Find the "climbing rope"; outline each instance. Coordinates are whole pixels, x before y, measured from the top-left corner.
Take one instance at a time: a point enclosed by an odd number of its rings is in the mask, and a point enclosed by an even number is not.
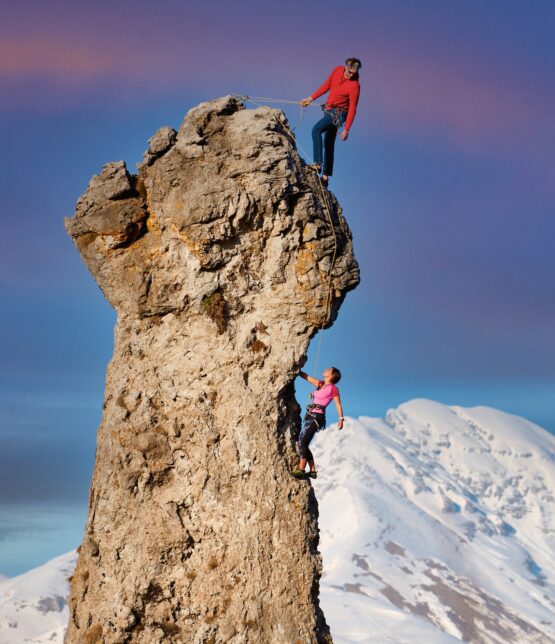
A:
[[[330,202],[323,185],[318,177],[317,185],[321,196],[321,201],[324,205],[323,209],[326,215],[330,230],[331,230],[333,239],[333,252],[327,276],[327,292],[325,300],[324,312],[322,320],[319,326],[319,336],[316,350],[314,370],[317,373],[323,335],[323,330],[330,317],[331,309],[332,281],[332,275],[336,260],[338,247],[336,230],[332,218]],[[302,152],[302,147],[293,139],[285,129],[284,132],[294,144],[298,146]],[[310,160],[312,158],[305,153]]]
[[[296,104],[300,106],[300,116],[296,124],[290,128],[294,133],[304,118],[308,106],[303,106],[300,101],[295,101],[283,99],[279,99],[259,97],[253,97],[245,95],[233,94],[234,97],[245,102],[249,102],[259,107],[264,107],[263,103],[273,103]],[[299,143],[295,141],[295,145],[299,148],[306,157],[311,158],[302,147]]]
[[[337,241],[337,236],[331,215],[331,210],[328,199],[321,181],[318,181],[319,188],[326,207],[324,209],[327,215],[329,224],[333,235],[333,250],[332,259],[330,264],[330,268],[328,272],[328,288],[325,302],[324,317],[319,329],[319,336],[315,358],[315,373],[317,373],[324,326],[328,322],[330,315],[332,284],[332,274],[336,259],[338,246]]]
[[[257,97],[245,95],[236,94],[232,94],[233,97],[244,100],[250,102],[254,102],[259,101],[263,103],[271,103],[294,104],[300,104],[300,101],[262,97]]]
[[[338,246],[337,241],[337,236],[331,213],[331,207],[325,190],[320,179],[317,183],[324,207],[329,226],[333,236],[333,249],[332,258],[327,276],[328,280],[327,294],[325,300],[324,315],[318,330],[319,334],[315,358],[315,372],[317,372],[324,327],[328,321],[330,316],[331,297],[332,289],[332,274],[335,264]],[[260,107],[265,106],[261,103],[301,104],[301,112],[299,120],[291,130],[293,133],[302,121],[306,113],[307,106],[303,106],[299,101],[262,97],[254,97],[245,95],[233,94],[235,98],[252,103]],[[288,137],[295,147],[298,147],[303,154],[307,158],[313,163],[312,157],[308,154],[290,133],[284,127],[282,132]],[[283,127],[283,123],[275,116],[277,124]]]

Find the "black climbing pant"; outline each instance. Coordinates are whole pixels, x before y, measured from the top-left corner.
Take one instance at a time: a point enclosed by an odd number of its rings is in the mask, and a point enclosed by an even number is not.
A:
[[[308,460],[309,463],[314,462],[313,454],[308,447],[316,432],[325,427],[325,414],[308,414],[307,412],[304,419],[302,428],[298,440],[300,457]]]

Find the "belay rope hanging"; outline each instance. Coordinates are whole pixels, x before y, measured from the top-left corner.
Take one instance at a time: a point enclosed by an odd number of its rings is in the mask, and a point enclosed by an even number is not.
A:
[[[333,249],[332,258],[327,276],[328,280],[327,291],[325,301],[324,314],[318,330],[319,334],[315,357],[315,364],[314,369],[317,373],[324,327],[329,320],[330,316],[330,312],[332,288],[332,275],[337,255],[337,236],[332,217],[330,203],[322,182],[318,179],[317,183],[324,207],[324,209],[333,238]],[[260,107],[264,107],[263,103],[267,103],[296,104],[301,106],[300,118],[296,124],[291,129],[293,133],[303,120],[307,108],[298,101],[261,97],[255,97],[237,94],[233,94],[235,98],[252,103]],[[293,144],[295,148],[299,148],[306,158],[313,162],[311,157],[287,130],[283,127],[283,123],[275,115],[274,117],[280,128]]]

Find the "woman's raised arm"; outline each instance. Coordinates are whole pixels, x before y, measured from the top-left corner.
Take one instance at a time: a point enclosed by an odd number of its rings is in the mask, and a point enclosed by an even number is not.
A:
[[[306,380],[315,386],[318,386],[320,382],[319,380],[312,377],[302,371],[299,371],[299,376]]]

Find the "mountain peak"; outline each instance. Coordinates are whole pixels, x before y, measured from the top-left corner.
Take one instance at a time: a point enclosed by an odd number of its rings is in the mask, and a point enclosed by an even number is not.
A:
[[[466,408],[415,399],[387,412],[385,419],[362,418],[348,421],[343,432],[332,428],[318,435],[314,450],[320,474],[315,486],[320,507],[324,566],[322,605],[331,624],[336,626],[335,641],[346,641],[362,628],[372,628],[377,641],[405,642],[453,640],[535,642],[555,639],[555,580],[552,576],[552,556],[555,546],[555,500],[552,493],[555,483],[555,437],[529,421],[486,407]],[[349,605],[354,592],[360,620],[349,625],[340,614],[341,600]],[[391,618],[403,624],[396,636],[392,636]],[[420,636],[403,636],[404,629],[418,632]],[[391,614],[387,621],[384,612],[386,605]]]

